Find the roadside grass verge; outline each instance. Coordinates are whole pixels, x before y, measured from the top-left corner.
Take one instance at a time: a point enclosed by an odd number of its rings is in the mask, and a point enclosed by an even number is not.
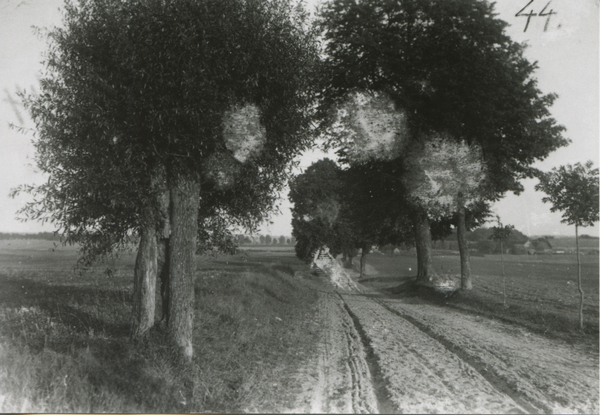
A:
[[[198,271],[195,287],[196,295],[194,344],[195,354],[193,365],[184,365],[173,352],[164,328],[159,324],[142,340],[134,342],[129,339],[129,322],[131,307],[131,272],[120,271],[109,277],[100,273],[77,277],[69,273],[68,266],[62,272],[22,271],[0,272],[0,412],[103,412],[138,413],[280,411],[293,404],[290,400],[297,386],[292,374],[316,345],[316,335],[306,329],[313,315],[316,293],[307,289],[280,264],[247,270]]]
[[[475,289],[471,291],[458,291],[447,299],[442,300],[444,304],[455,308],[519,324],[531,330],[548,336],[561,338],[573,342],[578,342],[590,339],[597,344],[599,337],[599,323],[598,308],[584,305],[584,316],[585,328],[583,332],[578,327],[579,321],[578,308],[541,299],[531,299],[509,298],[506,309],[503,305],[502,297],[494,292]]]
[[[300,390],[292,375],[298,367],[315,349],[317,342],[317,332],[311,332],[310,325],[315,312],[314,305],[317,299],[317,293],[308,289],[288,272],[282,272],[286,267],[276,263],[256,271],[246,271],[240,274],[223,271],[203,272],[196,285],[197,293],[197,328],[194,341],[199,371],[194,394],[201,408],[210,408],[223,412],[278,412],[293,404],[292,396]]]
[[[582,333],[578,328],[579,321],[576,308],[571,309],[567,306],[559,306],[542,301],[526,301],[511,297],[508,300],[508,307],[504,307],[502,297],[496,293],[487,291],[479,287],[475,287],[470,291],[459,290],[451,294],[444,294],[427,287],[416,285],[414,277],[397,286],[385,288],[382,290],[395,296],[419,298],[441,306],[454,308],[469,313],[493,318],[520,325],[540,334],[555,338],[559,338],[572,342],[596,344],[596,350],[599,337],[598,326],[598,311],[592,307],[584,308],[585,329]]]
[[[579,296],[577,287],[576,255],[542,255],[528,256],[508,255],[504,257],[506,282],[507,309],[503,305],[503,283],[501,273],[501,259],[499,255],[489,255],[471,258],[473,281],[473,291],[458,291],[451,295],[436,294],[430,290],[412,287],[417,260],[408,256],[384,256],[370,255],[367,260],[378,271],[377,275],[364,277],[362,283],[393,296],[416,297],[441,305],[518,324],[538,333],[548,336],[561,338],[571,342],[595,344],[598,349],[599,329],[599,276],[597,256],[582,256],[582,273],[584,296],[584,312],[585,330],[581,333],[578,320]],[[460,270],[460,257],[455,255],[433,257],[437,272],[459,278],[457,274]]]

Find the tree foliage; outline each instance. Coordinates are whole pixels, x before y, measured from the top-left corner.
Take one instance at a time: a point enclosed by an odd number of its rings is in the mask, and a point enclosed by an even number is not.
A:
[[[384,94],[393,101],[397,113],[405,117],[410,140],[419,140],[431,132],[445,135],[451,139],[479,145],[489,172],[492,194],[523,190],[518,179],[532,174],[530,164],[547,156],[549,152],[567,143],[560,133],[563,129],[550,116],[548,109],[556,97],[552,94],[542,95],[532,74],[537,67],[523,56],[524,46],[513,42],[504,32],[506,23],[494,17],[492,3],[476,0],[449,0],[442,3],[431,0],[410,0],[406,1],[376,0],[360,1],[342,0],[324,4],[320,24],[326,40],[326,66],[330,75],[324,82],[326,86],[321,113],[333,113],[328,122],[332,124],[337,112],[331,108],[339,108],[357,91]]]
[[[309,143],[314,92],[313,71],[319,60],[315,38],[302,5],[283,0],[81,0],[65,4],[63,27],[51,30],[40,94],[25,100],[37,128],[36,161],[41,171],[48,175],[48,181],[41,186],[16,189],[32,193],[35,198],[22,212],[30,218],[53,221],[66,242],[83,243],[84,258],[106,254],[127,243],[127,237],[137,233],[141,238],[134,275],[133,335],[141,335],[154,324],[154,280],[160,273],[168,329],[188,360],[192,358],[193,282],[197,244],[229,249],[233,238],[226,228],[233,223],[252,228],[269,211],[288,174],[287,167],[292,158]]]
[[[314,251],[322,246],[327,245],[334,256],[342,253],[348,244],[349,230],[341,215],[342,207],[341,195],[343,188],[343,183],[341,179],[341,170],[335,162],[329,159],[323,159],[314,163],[303,173],[294,178],[290,183],[289,198],[293,205],[292,210],[292,219],[293,235],[297,241],[295,249],[299,259],[310,262]]]
[[[351,164],[371,163],[396,164],[395,172],[404,178],[404,196],[412,194],[413,208],[410,214],[414,224],[420,278],[433,271],[430,252],[432,219],[433,207],[454,205],[462,236],[466,228],[465,202],[479,198],[479,208],[487,200],[496,200],[506,191],[521,192],[520,179],[533,175],[532,162],[545,158],[553,150],[568,143],[562,136],[563,127],[556,124],[548,109],[556,98],[554,94],[542,94],[533,75],[536,67],[524,57],[524,46],[514,42],[504,33],[506,23],[494,17],[493,4],[479,0],[408,0],[400,2],[391,0],[340,0],[327,2],[320,12],[320,25],[326,44],[325,73],[320,110],[322,132],[331,145],[339,146],[342,159]],[[433,156],[432,137],[439,140],[439,147],[457,145],[479,155],[470,179],[456,175],[454,184],[438,174],[438,183],[431,184],[428,195],[422,192],[433,181],[418,160],[429,161]],[[446,195],[435,191],[443,186],[449,191]],[[356,148],[366,148],[364,156],[357,153]],[[475,169],[486,173],[478,178]],[[440,157],[447,156],[447,152],[439,151]]]
[[[394,175],[386,174],[384,170],[373,170],[383,168],[378,164],[359,164],[342,170],[333,160],[325,159],[316,162],[290,184],[290,199],[294,205],[292,209],[293,234],[297,238],[296,253],[299,258],[308,261],[312,260],[312,253],[323,245],[327,245],[333,255],[343,254],[350,261],[360,248],[363,252],[362,261],[372,245],[411,243],[412,238],[406,214],[406,204],[401,196],[402,186]],[[396,194],[398,198],[390,198],[390,194]]]
[[[492,232],[489,238],[494,241],[498,241],[503,243],[507,243],[511,236],[514,231],[514,225],[503,225],[498,218],[498,225],[491,228]]]
[[[27,97],[26,102],[37,128],[36,146],[38,167],[48,176],[48,182],[36,187],[23,186],[17,191],[29,191],[35,198],[22,212],[29,218],[53,222],[66,241],[83,243],[89,254],[109,253],[145,222],[159,222],[161,218],[155,207],[157,197],[168,185],[165,178],[180,173],[197,176],[201,185],[200,238],[210,245],[221,242],[206,239],[205,225],[216,230],[215,216],[226,218],[228,223],[252,227],[261,221],[282,187],[287,162],[311,140],[308,134],[312,71],[318,60],[312,34],[307,28],[307,15],[301,7],[282,0],[266,2],[258,0],[150,1],[83,0],[65,5],[63,26],[48,33],[49,43],[40,95]]]
[[[347,207],[348,220],[353,224],[353,228],[357,235],[369,245],[385,245],[389,244],[398,245],[402,243],[411,244],[413,240],[409,216],[412,207],[407,202],[404,187],[396,171],[397,166],[393,163],[387,163],[369,162],[371,163],[353,165],[343,171],[345,184],[343,198]]]
[[[569,165],[553,168],[551,172],[538,174],[539,182],[535,187],[536,190],[544,192],[547,196],[543,197],[543,203],[552,203],[551,212],[563,211],[561,222],[570,225],[575,225],[580,227],[593,226],[599,219],[599,168],[593,168],[593,162],[589,161],[584,164],[578,163],[573,166]]]
[[[405,162],[406,173],[401,177],[408,194],[408,198],[415,204],[426,210],[432,218],[450,216],[461,206],[478,203],[485,195],[484,187],[486,179],[486,170],[479,147],[475,145],[470,146],[464,142],[457,142],[447,137],[432,136],[413,145],[408,151]]]

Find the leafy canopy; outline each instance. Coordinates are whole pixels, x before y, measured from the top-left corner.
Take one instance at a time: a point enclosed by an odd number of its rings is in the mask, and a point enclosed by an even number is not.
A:
[[[326,245],[330,248],[332,254],[337,255],[347,249],[350,242],[351,229],[343,216],[343,201],[341,196],[344,185],[341,175],[341,168],[333,161],[327,158],[318,161],[309,166],[306,171],[293,179],[290,183],[289,198],[293,205],[292,209],[292,219],[293,235],[297,239],[296,248],[296,253],[299,258],[306,261],[312,260],[312,253],[321,246]]]
[[[552,203],[551,212],[563,211],[561,223],[582,227],[593,226],[599,219],[599,168],[593,168],[593,162],[589,161],[584,164],[578,163],[573,166],[569,165],[553,168],[551,172],[538,174],[539,182],[535,187],[536,190],[544,192],[548,195],[542,199],[544,203]]]
[[[496,241],[504,242],[508,241],[511,236],[515,230],[513,225],[504,225],[502,224],[499,216],[496,216],[497,226],[492,227],[492,233],[489,237],[489,239]]]
[[[488,197],[493,200],[505,191],[522,191],[519,179],[532,175],[531,163],[544,158],[552,151],[568,142],[561,134],[564,129],[551,118],[548,109],[556,98],[554,94],[542,95],[532,74],[537,67],[523,56],[524,46],[513,42],[504,32],[506,23],[494,17],[493,4],[478,0],[446,0],[442,2],[431,0],[338,0],[325,3],[320,14],[320,25],[325,40],[327,76],[323,79],[324,91],[320,107],[324,130],[332,125],[350,95],[357,93],[382,93],[393,101],[397,113],[405,116],[410,140],[422,140],[432,132],[469,145],[477,143],[481,149],[490,180]]]
[[[311,252],[325,244],[331,249],[332,254],[344,253],[353,256],[358,248],[367,249],[374,245],[399,244],[403,242],[412,242],[412,234],[406,213],[408,207],[402,194],[403,188],[395,175],[387,174],[380,164],[358,164],[342,170],[333,160],[325,159],[314,163],[302,174],[296,177],[290,184],[290,199],[293,204],[292,213],[292,223],[294,235],[297,239],[296,250],[298,258],[312,260]]]
[[[48,35],[49,42],[40,94],[25,99],[37,128],[36,161],[41,171],[49,176],[42,186],[23,186],[16,190],[30,192],[35,199],[21,211],[28,218],[53,222],[67,242],[81,242],[101,253],[106,252],[123,242],[145,222],[159,222],[161,218],[156,203],[174,173],[196,177],[202,186],[200,221],[218,235],[231,223],[254,227],[270,208],[287,175],[285,168],[290,160],[311,141],[310,135],[313,71],[318,61],[314,33],[308,25],[308,16],[301,5],[284,0],[81,0],[65,3],[63,28],[53,28]],[[216,216],[224,218],[225,222],[212,220]]]
[[[432,135],[422,142],[414,143],[408,151],[405,161],[406,173],[401,177],[407,191],[409,199],[429,213],[430,217],[439,217],[448,216],[457,211],[457,207],[475,203],[483,198],[486,175],[486,169],[483,162],[480,148],[474,144],[469,146],[466,142],[457,142],[446,137]]]

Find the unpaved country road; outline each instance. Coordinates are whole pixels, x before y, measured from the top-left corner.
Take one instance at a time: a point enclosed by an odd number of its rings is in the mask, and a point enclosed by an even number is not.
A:
[[[314,356],[298,376],[303,379],[304,391],[297,399],[293,412],[330,413],[599,413],[598,353],[555,339],[549,339],[508,323],[468,314],[409,298],[391,299],[371,293],[332,292],[320,292],[319,323],[322,335],[318,355]]]

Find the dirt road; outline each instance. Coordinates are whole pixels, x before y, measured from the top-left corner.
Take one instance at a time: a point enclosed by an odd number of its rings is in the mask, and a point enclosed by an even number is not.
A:
[[[322,333],[318,356],[314,356],[298,376],[303,380],[304,390],[297,400],[293,412],[330,413],[599,413],[598,354],[553,338],[549,339],[508,323],[463,313],[411,298],[397,299],[387,298],[362,288],[363,292],[320,291],[319,324]]]

